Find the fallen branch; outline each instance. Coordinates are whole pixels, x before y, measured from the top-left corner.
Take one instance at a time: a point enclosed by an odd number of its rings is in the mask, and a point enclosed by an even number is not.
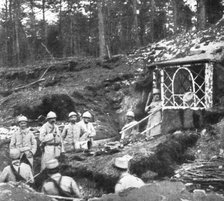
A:
[[[15,88],[15,89],[8,91],[9,95],[8,97],[7,95],[7,97],[0,100],[0,105],[4,103],[6,101],[12,96],[9,96],[13,94],[12,93],[22,89],[24,89],[33,85],[44,81],[45,79],[43,78],[52,65],[50,65],[44,72],[40,77],[39,79],[33,82],[23,86]],[[55,60],[55,59],[51,53],[46,46],[46,44],[45,46],[42,42],[41,45],[45,48],[47,52],[51,57],[54,62]]]
[[[8,91],[6,91],[10,94],[8,96],[3,98],[3,99],[0,100],[0,105],[4,103],[6,101],[12,97],[12,93],[18,91],[22,89],[24,89],[33,85],[44,81],[46,79],[43,78],[38,80],[37,80],[33,82],[23,86],[15,88],[15,89]]]
[[[42,42],[41,44],[45,49],[50,56],[53,61],[55,61],[55,59],[51,53],[46,46],[46,44],[45,46]],[[42,79],[50,68],[51,68],[51,64],[44,72],[40,77],[39,79]]]
[[[77,201],[81,201],[84,199],[78,198],[67,197],[52,195],[46,195],[46,196],[57,199],[64,200],[68,200]]]
[[[33,82],[23,86],[19,87],[16,88],[12,90],[13,92],[16,91],[29,87],[40,82],[42,82],[46,79],[42,78],[40,79],[39,79]]]

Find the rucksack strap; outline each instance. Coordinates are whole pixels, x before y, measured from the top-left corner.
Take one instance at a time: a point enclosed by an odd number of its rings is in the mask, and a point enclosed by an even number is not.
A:
[[[21,181],[25,182],[27,180],[21,176],[20,173],[19,174],[20,170],[20,164],[19,167],[19,172],[18,172],[16,171],[13,165],[14,164],[10,164],[10,169],[11,167],[12,173],[13,173],[15,177],[17,182]]]
[[[61,176],[58,182],[53,179],[54,178],[49,177],[48,180],[49,181],[53,182],[54,186],[56,187],[58,191],[60,196],[67,197],[72,197],[72,196],[69,192],[65,192],[61,187],[60,185],[61,183],[62,176]]]

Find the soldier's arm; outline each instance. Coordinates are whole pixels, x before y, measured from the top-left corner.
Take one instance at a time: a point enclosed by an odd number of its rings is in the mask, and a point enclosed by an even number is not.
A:
[[[34,178],[31,168],[29,166],[29,180],[28,178],[29,183],[34,183]]]
[[[115,193],[118,193],[124,190],[121,183],[117,183],[115,186]]]
[[[72,188],[71,191],[79,198],[81,198],[81,194],[79,190],[78,186],[74,180],[72,180],[71,187]]]
[[[96,133],[95,129],[92,123],[91,126],[91,132],[89,136],[92,137],[93,137],[97,134]]]
[[[80,131],[80,140],[82,141],[87,140],[88,134],[87,130],[80,124],[79,126],[80,128],[79,127]]]
[[[36,153],[37,147],[37,142],[33,133],[31,133],[31,151],[33,155]]]
[[[4,168],[1,174],[0,175],[0,183],[5,182],[7,181],[8,173],[7,168]]]
[[[63,135],[61,135],[63,140],[66,138],[68,130],[68,127],[66,125],[63,129],[62,134]]]
[[[59,134],[59,138],[60,142],[59,142],[61,145],[61,152],[64,153],[65,153],[65,150],[63,138],[61,133],[60,132],[59,127],[57,131]]]
[[[54,139],[54,137],[53,133],[47,133],[47,132],[45,128],[46,127],[41,127],[40,131],[40,135],[39,138],[41,142],[48,142]]]
[[[45,186],[43,185],[41,189],[41,193],[42,192],[45,194],[47,194],[46,189],[45,191]]]
[[[9,147],[11,149],[16,148],[16,136],[14,132],[11,137],[11,139]]]

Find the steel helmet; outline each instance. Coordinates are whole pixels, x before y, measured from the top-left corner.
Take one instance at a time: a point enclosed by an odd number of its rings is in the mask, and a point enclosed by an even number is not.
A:
[[[10,150],[10,155],[9,153],[10,157],[10,158],[14,159],[18,159],[20,156],[20,150],[15,148],[11,149]]]
[[[77,116],[77,113],[72,111],[73,112],[70,112],[68,116],[69,118],[73,116]]]
[[[22,122],[23,121],[27,122],[28,120],[26,116],[21,115],[19,116],[18,116],[17,120],[19,121],[17,122]]]
[[[83,113],[82,117],[85,118],[91,118],[92,116],[90,112],[87,111]]]
[[[55,115],[57,114],[51,111],[47,114],[47,118],[46,116],[47,119],[56,118],[57,116]]]
[[[132,111],[128,111],[126,115],[127,116],[131,117],[135,117],[134,112]]]
[[[159,94],[160,92],[161,91],[157,88],[153,88],[153,94]]]
[[[59,165],[59,161],[56,159],[52,159],[46,162],[46,169],[53,169],[58,167]]]

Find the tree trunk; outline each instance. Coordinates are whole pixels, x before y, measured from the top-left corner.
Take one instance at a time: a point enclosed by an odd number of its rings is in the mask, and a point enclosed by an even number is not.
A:
[[[155,1],[153,0],[151,0],[151,18],[150,25],[150,29],[151,35],[150,33],[151,37],[151,41],[153,44],[154,40],[154,25],[155,11]]]
[[[62,0],[60,0],[59,5],[59,40],[62,45],[61,48],[61,52],[60,56],[63,56],[64,50],[63,38],[62,29]]]
[[[139,36],[138,31],[138,21],[137,6],[137,0],[133,0],[133,10],[134,20],[133,29],[133,33],[135,41],[136,46],[138,47],[140,44]]]
[[[7,27],[7,34],[8,38],[7,43],[7,51],[8,63],[10,66],[13,65],[14,58],[13,55],[14,55],[13,52],[13,46],[14,42],[13,44],[14,38],[13,24],[12,9],[12,0],[9,0],[9,14],[8,12],[9,17]]]
[[[102,4],[101,0],[99,0],[97,1],[98,15],[98,21],[99,37],[99,51],[100,49],[99,56],[102,61],[105,58],[106,54],[106,47],[105,36],[104,23],[104,19],[102,9]]]
[[[20,0],[18,0],[16,1],[15,12],[15,44],[16,60],[16,64],[19,65],[20,63],[20,41],[19,36],[20,32],[19,34],[20,14]]]
[[[45,12],[46,0],[42,0],[42,13],[43,27],[43,38],[44,36],[43,40],[46,45],[47,43],[47,30],[46,17],[45,18],[46,13]]]
[[[176,33],[178,28],[177,16],[178,10],[177,4],[176,0],[172,0],[173,13],[173,17],[174,29],[174,33]]]
[[[8,37],[9,35],[9,31],[8,20],[9,22],[8,13],[8,5],[9,7],[8,3],[9,4],[8,0],[5,0],[5,16],[6,26],[4,27],[5,37],[5,46],[4,44],[5,48],[3,54],[4,55],[3,58],[3,64],[8,63],[7,59],[8,57],[8,53],[7,55],[8,51],[8,39],[9,41]]]
[[[198,0],[197,3],[197,18],[198,28],[200,29],[204,29],[206,25],[206,21],[207,17],[206,12],[206,0]]]
[[[30,18],[31,25],[30,23],[31,31],[31,37],[30,41],[31,43],[30,45],[28,41],[28,44],[27,44],[30,51],[30,57],[31,61],[34,61],[35,59],[36,52],[35,48],[36,34],[37,30],[36,32],[35,20],[34,5],[34,0],[30,0],[30,7],[31,11]]]

